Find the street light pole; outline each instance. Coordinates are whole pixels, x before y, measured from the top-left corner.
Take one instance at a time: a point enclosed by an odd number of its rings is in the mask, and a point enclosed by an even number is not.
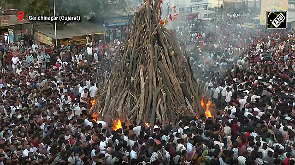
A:
[[[54,23],[54,29],[55,41],[55,45],[57,48],[57,39],[56,26],[56,20]],[[54,1],[54,18],[56,14],[55,4],[55,0]]]

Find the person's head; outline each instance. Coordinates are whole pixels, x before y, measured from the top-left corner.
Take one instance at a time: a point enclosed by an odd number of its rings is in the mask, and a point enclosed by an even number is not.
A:
[[[269,150],[267,153],[268,158],[269,157],[273,157],[273,152]]]
[[[287,159],[288,158],[290,158],[290,153],[288,151],[286,154]]]

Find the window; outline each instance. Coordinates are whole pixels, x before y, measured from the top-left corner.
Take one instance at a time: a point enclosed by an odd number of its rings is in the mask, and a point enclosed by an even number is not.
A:
[[[1,20],[0,25],[1,26],[9,26],[9,21],[7,20]]]
[[[192,12],[192,7],[184,7],[179,9],[180,13],[188,13]]]

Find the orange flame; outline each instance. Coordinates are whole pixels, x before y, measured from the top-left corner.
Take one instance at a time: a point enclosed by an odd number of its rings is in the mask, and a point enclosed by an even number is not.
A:
[[[149,123],[145,123],[146,128],[147,127],[150,127]]]
[[[208,101],[207,105],[206,106],[206,112],[205,113],[207,117],[212,118],[212,115],[209,109],[210,105],[211,105],[211,101]]]
[[[122,128],[122,126],[121,119],[120,121],[119,119],[115,121],[114,124],[113,130],[116,131],[121,128]]]
[[[94,105],[96,101],[95,102],[95,98],[94,100],[90,101],[92,107]]]
[[[98,120],[98,114],[93,112],[92,111],[91,117],[92,115],[93,121],[97,122]],[[95,99],[90,101],[91,104],[90,113],[92,109],[94,104],[95,104]]]
[[[198,115],[197,117],[196,115],[196,119],[199,119]]]
[[[202,107],[205,108],[205,105],[204,98],[202,98],[201,103]]]
[[[92,113],[91,117],[92,116],[93,117],[93,121],[97,122],[98,120],[98,114],[96,113]]]

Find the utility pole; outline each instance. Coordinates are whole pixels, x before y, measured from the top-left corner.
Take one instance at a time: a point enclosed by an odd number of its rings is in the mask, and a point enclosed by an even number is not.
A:
[[[54,23],[54,28],[55,42],[55,47],[57,47],[57,39],[56,26],[56,20]],[[56,11],[55,4],[55,0],[54,1],[54,18],[56,15]]]

